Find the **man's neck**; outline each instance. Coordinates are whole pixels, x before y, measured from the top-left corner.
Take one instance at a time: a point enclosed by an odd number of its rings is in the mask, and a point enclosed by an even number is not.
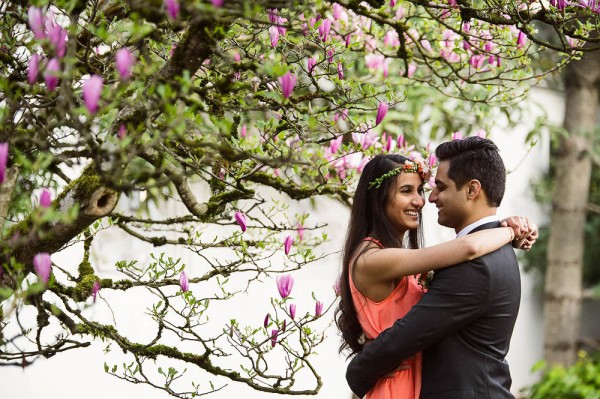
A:
[[[497,208],[495,207],[493,208],[487,207],[481,210],[471,213],[468,218],[465,222],[461,223],[461,226],[455,228],[455,233],[457,234],[466,227],[473,223],[486,217],[492,216],[496,215]]]

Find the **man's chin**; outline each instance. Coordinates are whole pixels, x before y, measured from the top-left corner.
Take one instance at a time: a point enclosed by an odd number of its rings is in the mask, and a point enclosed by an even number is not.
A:
[[[452,227],[447,224],[448,222],[447,220],[440,216],[438,216],[438,220],[437,221],[439,225],[446,227]]]

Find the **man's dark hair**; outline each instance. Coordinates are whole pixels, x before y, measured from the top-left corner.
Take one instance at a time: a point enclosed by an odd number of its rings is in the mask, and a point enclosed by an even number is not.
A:
[[[441,161],[449,161],[448,177],[456,184],[457,189],[461,189],[464,184],[473,179],[479,180],[488,200],[488,205],[495,207],[499,207],[505,192],[506,176],[505,168],[497,147],[491,140],[475,136],[443,143],[436,148],[436,156]]]

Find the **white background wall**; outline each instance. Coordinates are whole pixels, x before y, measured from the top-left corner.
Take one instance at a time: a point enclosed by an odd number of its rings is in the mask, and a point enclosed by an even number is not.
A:
[[[88,349],[68,352],[49,359],[41,359],[26,369],[0,367],[1,398],[14,399],[78,399],[82,398],[99,399],[128,397],[161,398],[168,397],[164,392],[124,382],[106,374],[103,369],[104,362],[120,364],[123,358],[121,351],[114,346],[110,353],[103,354],[103,344],[97,343]],[[548,166],[549,148],[547,137],[528,153],[524,143],[525,135],[539,109],[536,105],[531,105],[531,114],[527,114],[522,127],[510,132],[495,130],[490,136],[498,145],[509,171],[507,193],[498,216],[527,215],[542,225],[547,216],[532,198],[531,181],[541,175]],[[523,274],[521,307],[508,359],[512,369],[514,393],[536,380],[530,371],[532,365],[542,357],[543,324],[541,298],[533,289],[535,281],[531,275]],[[331,286],[339,271],[339,256],[331,256],[295,274],[296,283],[293,294],[298,303],[299,314],[310,310],[315,306],[310,294],[315,291],[317,297],[329,300],[333,295]],[[337,354],[339,339],[335,326],[330,325],[326,342],[319,347],[316,365],[325,383],[318,398],[351,398],[344,378],[346,363],[344,357]],[[141,262],[147,262],[149,248],[141,244],[122,246],[122,236],[117,234],[101,243],[95,242],[93,262],[106,277],[117,278],[110,271],[114,259],[137,259]],[[333,201],[323,198],[318,200],[314,219],[327,223],[330,238],[329,249],[340,249],[345,235],[349,211]],[[242,306],[227,307],[226,318],[248,313],[252,309],[259,309],[258,314],[263,315],[268,298],[263,292],[276,289],[274,281],[266,281],[263,285],[250,291]],[[559,94],[541,89],[532,90],[529,102],[543,104],[552,122],[558,124],[562,123],[563,103]],[[453,238],[453,231],[437,225],[435,207],[429,204],[424,211],[426,242],[430,245]],[[132,303],[122,294],[114,311],[133,322],[118,326],[132,333],[143,334],[144,325],[133,321],[145,307]],[[212,379],[217,384],[229,384],[224,389],[209,396],[216,399],[233,397],[262,398],[274,397],[222,379]],[[82,249],[75,247],[56,255],[53,259],[60,264],[77,263]],[[98,312],[98,317],[106,317],[106,311],[91,307],[87,312]],[[293,206],[300,210],[310,206],[308,200]],[[194,261],[185,253],[184,261],[192,266]],[[331,311],[326,316],[331,322],[333,315]]]

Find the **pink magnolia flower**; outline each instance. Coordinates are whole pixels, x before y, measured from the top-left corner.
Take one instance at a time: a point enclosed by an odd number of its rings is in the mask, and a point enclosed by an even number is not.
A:
[[[287,23],[287,18],[283,18],[279,16],[277,18],[276,24],[277,22],[277,28],[281,36],[285,36],[287,30],[283,25]]]
[[[341,118],[342,120],[346,120],[348,116],[348,109],[345,109],[335,114],[333,120],[334,118],[334,122],[336,122]]]
[[[331,28],[331,22],[328,18],[324,18],[322,22],[318,29],[319,35],[320,38],[322,42],[326,42]]]
[[[293,319],[295,318],[296,312],[296,305],[294,304],[290,304],[289,309],[290,318]]]
[[[587,8],[596,13],[600,13],[600,4],[599,0],[578,0],[578,4],[573,4],[580,7]]]
[[[481,138],[486,138],[487,134],[486,130],[482,129],[480,129],[475,132],[474,131],[474,136],[483,137]]]
[[[44,208],[46,208],[50,207],[51,203],[51,195],[50,191],[46,188],[45,187],[40,195],[39,201],[39,205]]]
[[[47,29],[48,40],[51,42],[54,47],[56,57],[61,58],[66,54],[67,35],[67,31],[59,25],[53,23],[50,29]]]
[[[235,219],[238,224],[243,232],[245,232],[247,228],[246,219],[246,218],[245,214],[239,211],[235,213]]]
[[[46,36],[44,28],[44,17],[40,8],[31,6],[28,10],[28,22],[31,29],[37,39],[44,39]]]
[[[407,72],[407,77],[412,77],[416,71],[417,67],[415,64],[411,63],[412,64],[409,64]]]
[[[435,154],[436,153],[431,153],[428,160],[429,164],[430,167],[434,167],[434,166],[437,162],[437,158]]]
[[[394,30],[389,30],[384,37],[383,42],[384,45],[390,47],[398,47],[400,44],[398,33]]]
[[[48,282],[51,271],[51,261],[49,253],[39,253],[34,256],[33,261],[34,268],[36,272],[39,277],[44,283]]]
[[[0,184],[2,184],[3,183],[5,179],[6,169],[8,159],[9,151],[9,144],[5,142],[1,143],[0,144]]]
[[[279,332],[278,329],[273,329],[271,333],[271,346],[274,348],[277,342],[278,332]]]
[[[317,62],[314,58],[310,57],[307,61],[307,67],[309,74],[312,74],[313,70],[315,67],[317,63]]]
[[[41,59],[41,57],[38,53],[34,53],[29,60],[28,65],[28,81],[30,84],[34,84],[37,80],[39,72],[39,63]]]
[[[469,63],[472,67],[476,69],[480,69],[485,61],[485,56],[480,54],[477,54],[470,57]]]
[[[269,321],[270,315],[267,313],[264,319],[263,324],[264,328],[268,328],[267,327],[269,323]]]
[[[274,49],[277,46],[280,34],[279,31],[276,26],[272,26],[269,28],[270,40],[271,45]]]
[[[241,61],[241,56],[239,52],[235,52],[233,56],[235,62],[238,63]]]
[[[93,298],[93,302],[95,303],[97,298],[97,295],[101,288],[101,286],[100,282],[96,281],[95,281],[93,285],[91,294]]]
[[[224,0],[211,0],[214,7],[219,8],[223,7],[224,4]]]
[[[451,63],[455,63],[460,61],[460,57],[458,54],[451,50],[447,49],[441,49],[440,52],[440,56],[446,60]]]
[[[442,35],[443,43],[444,46],[450,48],[454,47],[454,42],[456,35],[453,31],[449,29],[445,29]]]
[[[397,139],[397,147],[399,148],[403,148],[405,144],[405,138],[403,134],[401,134]]]
[[[323,304],[321,301],[317,300],[315,306],[315,317],[319,318],[322,314],[323,308]]]
[[[335,281],[334,285],[332,287],[337,298],[338,297],[341,295],[341,276],[338,276],[338,277]]]
[[[60,68],[60,64],[58,58],[52,58],[48,63],[45,70],[44,75],[45,82],[48,90],[53,91],[57,87],[59,78],[58,79]]]
[[[115,61],[117,70],[121,79],[124,80],[128,79],[132,73],[132,68],[135,62],[135,58],[133,54],[126,48],[121,48],[116,52],[115,57]]]
[[[118,134],[117,132],[117,137],[122,140],[123,139],[125,138],[127,133],[127,129],[126,129],[125,125],[121,124],[119,127]]]
[[[294,281],[293,277],[290,274],[286,275],[278,276],[276,279],[277,286],[279,293],[282,298],[287,298],[290,294],[293,287]]]
[[[269,21],[273,24],[277,23],[278,14],[278,10],[274,8],[268,8],[267,11],[269,19]]]
[[[394,0],[390,0],[390,7],[394,7],[396,5],[396,1]]]
[[[334,2],[332,10],[334,20],[339,20],[344,10],[342,6],[339,4]]]
[[[430,53],[433,51],[430,42],[426,39],[422,39],[420,43],[424,50]]]
[[[343,140],[343,136],[340,135],[338,138],[331,140],[330,144],[329,149],[332,154],[336,153],[339,149],[341,145]]]
[[[185,272],[186,271],[182,271],[180,275],[180,287],[183,292],[187,292],[189,289],[189,283],[188,278]]]
[[[279,76],[279,81],[283,95],[284,98],[289,98],[292,93],[293,90],[297,80],[297,77],[289,71],[284,75],[280,77]]]
[[[299,224],[297,230],[298,237],[299,241],[303,241],[305,229],[305,227]]]
[[[83,99],[86,107],[91,114],[97,113],[98,108],[98,103],[102,91],[103,83],[103,78],[97,75],[92,75],[83,85]]]
[[[284,243],[284,249],[285,255],[288,255],[292,246],[294,242],[294,239],[291,237],[293,236],[288,235],[285,240]]]
[[[527,37],[526,36],[522,31],[519,31],[517,38],[517,47],[520,48],[524,47],[526,42]]]
[[[344,75],[343,66],[341,62],[341,60],[338,64],[337,69],[338,73],[338,77],[341,81],[342,80],[344,79]]]
[[[568,4],[568,1],[566,0],[550,0],[550,4],[560,10],[561,10],[565,9]]]
[[[350,33],[346,35],[345,40],[345,47],[348,48],[350,46],[351,42],[351,35]]]
[[[178,17],[180,10],[180,6],[177,0],[165,0],[164,3],[166,7],[168,16],[172,19],[176,19]]]
[[[240,135],[240,137],[245,138],[247,135],[247,125],[245,124],[243,124],[241,128]]]
[[[385,60],[385,56],[382,54],[369,54],[365,56],[365,64],[369,70],[378,70],[382,69]]]
[[[463,136],[462,132],[458,131],[451,134],[451,140],[460,140],[464,137]]]
[[[388,111],[389,106],[387,102],[381,102],[379,105],[376,117],[376,120],[375,124],[376,126],[380,124],[384,119]]]
[[[395,18],[396,20],[400,20],[404,19],[405,15],[405,9],[402,7],[398,7],[398,8],[396,11]]]
[[[390,152],[393,147],[393,140],[391,136],[388,136],[386,140],[385,148],[384,146],[386,152]]]
[[[327,59],[329,63],[333,63],[333,58],[335,54],[334,50],[331,49],[327,51]]]

